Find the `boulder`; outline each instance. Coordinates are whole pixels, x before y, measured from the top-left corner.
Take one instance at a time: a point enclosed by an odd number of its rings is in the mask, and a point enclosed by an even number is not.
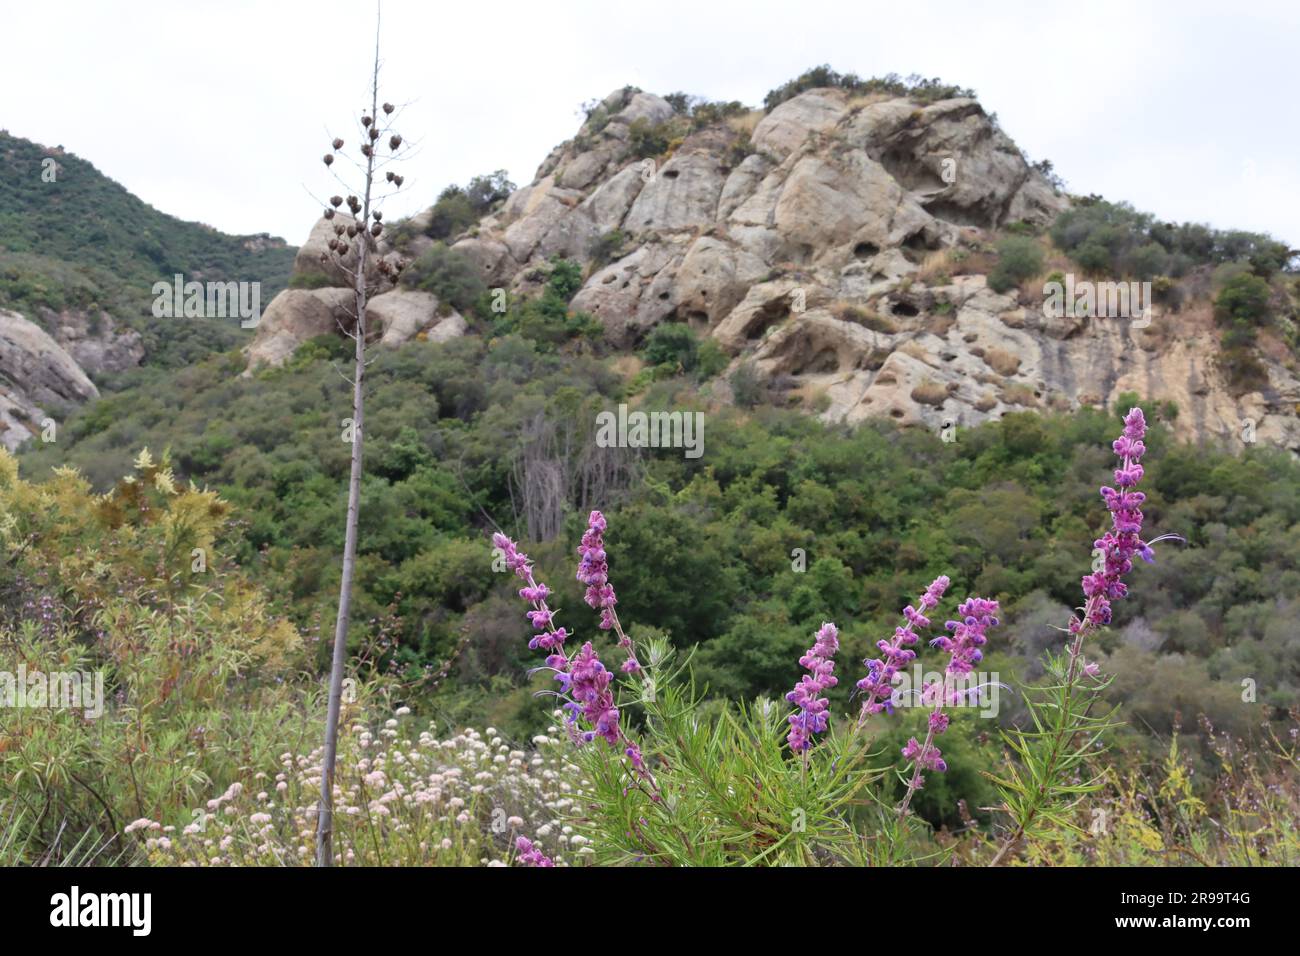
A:
[[[459,313],[454,312],[438,321],[425,335],[427,341],[436,342],[446,342],[464,335],[468,332],[468,323]]]
[[[805,92],[780,104],[760,120],[750,138],[757,149],[770,155],[779,162],[801,147],[811,134],[833,129],[847,112],[847,98],[840,90],[818,89]]]
[[[52,336],[88,374],[118,373],[138,366],[145,357],[145,348],[140,334],[133,329],[119,329],[115,321],[107,312],[67,309],[57,312],[50,309],[40,309],[40,317],[45,327],[51,330]]]
[[[98,390],[72,356],[48,333],[19,313],[0,309],[0,444],[11,451],[41,429],[41,421],[48,415],[62,415],[75,406],[98,397]]]
[[[659,169],[641,189],[626,217],[627,228],[635,232],[652,231],[665,232],[698,229],[714,222],[724,178],[716,159],[702,153],[676,154]]]
[[[438,319],[439,302],[435,295],[427,292],[403,288],[398,288],[377,296],[368,301],[366,309],[368,336],[374,332],[382,331],[381,344],[391,348],[399,346],[434,324]]]
[[[288,289],[278,294],[263,313],[252,343],[244,349],[249,361],[246,375],[262,365],[278,366],[284,363],[302,343],[316,336],[341,333],[355,327],[355,294],[351,289],[325,288],[313,290]]]
[[[336,238],[335,227],[340,224],[345,228],[356,223],[352,217],[339,213],[329,220],[322,216],[313,227],[308,238],[296,255],[293,268],[293,276],[307,279],[322,278],[337,287],[352,287],[354,279],[345,269],[355,269],[359,258],[359,243],[357,238],[349,239],[350,251],[340,262],[337,257],[329,253],[328,242]],[[377,270],[378,258],[394,258],[392,250],[385,238],[381,236],[375,253],[368,256],[366,275],[372,288],[387,289],[393,284]],[[329,261],[320,261],[321,254],[329,254]]]

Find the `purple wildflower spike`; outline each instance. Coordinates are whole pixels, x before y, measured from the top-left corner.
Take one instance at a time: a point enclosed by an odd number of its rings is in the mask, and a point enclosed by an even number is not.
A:
[[[980,649],[987,641],[985,630],[998,625],[999,602],[971,596],[957,608],[962,620],[946,622],[946,626],[953,636],[941,636],[930,642],[950,653],[947,674],[969,674],[983,657]],[[915,792],[924,786],[923,770],[945,772],[947,768],[940,749],[933,741],[948,729],[950,717],[942,711],[945,704],[958,705],[963,695],[958,689],[946,694],[947,681],[944,685],[934,682],[924,688],[921,695],[923,702],[934,705],[929,715],[926,739],[923,744],[911,737],[902,749],[902,757],[914,763],[913,772],[899,810],[899,819],[903,818]]]
[[[824,691],[837,685],[838,680],[833,674],[833,658],[839,647],[837,628],[831,623],[824,623],[816,633],[813,645],[798,662],[811,673],[805,675],[785,698],[799,707],[800,711],[788,718],[790,726],[788,741],[792,751],[799,753],[810,748],[812,735],[826,731],[829,718],[828,712],[829,701],[819,695]]]
[[[584,532],[578,550],[580,561],[576,576],[577,580],[587,586],[584,599],[589,606],[600,611],[599,627],[604,630],[614,630],[618,639],[618,645],[626,651],[627,657],[620,669],[626,673],[634,673],[640,670],[631,641],[623,632],[615,610],[617,598],[614,588],[609,582],[609,571],[603,538],[608,523],[600,511],[590,511],[588,529]]]
[[[1142,408],[1134,406],[1124,418],[1124,430],[1111,446],[1122,463],[1113,473],[1117,488],[1102,486],[1100,492],[1112,517],[1112,529],[1093,543],[1103,557],[1103,568],[1082,578],[1082,587],[1087,600],[1083,619],[1072,618],[1069,631],[1076,636],[1086,629],[1108,624],[1111,619],[1111,602],[1126,597],[1128,589],[1122,578],[1132,570],[1132,558],[1136,555],[1148,562],[1154,561],[1153,542],[1143,542],[1140,536],[1144,517],[1139,507],[1146,501],[1144,493],[1133,490],[1145,473],[1140,461],[1146,450],[1144,442],[1146,424]]]
[[[571,712],[565,728],[576,742],[589,742],[599,735],[614,747],[622,743],[635,775],[649,785],[652,799],[660,799],[657,786],[637,746],[625,737],[619,724],[619,714],[610,686],[613,675],[605,668],[589,641],[571,660],[563,649],[570,632],[554,626],[554,612],[545,604],[550,592],[548,586],[535,580],[530,560],[507,535],[495,533],[492,544],[503,553],[507,567],[527,583],[518,593],[533,606],[526,616],[539,633],[530,638],[529,648],[549,651],[545,664],[553,671],[560,685],[559,694],[569,699],[564,708]],[[600,512],[592,512],[592,528],[596,529],[591,539],[584,535],[584,544],[592,553],[584,555],[584,565],[596,588],[608,587],[606,579],[595,584],[595,579],[607,577],[607,570],[603,570],[604,553],[598,534],[606,527]],[[639,668],[631,654],[631,647],[613,615],[614,624],[622,645],[625,640],[630,656],[622,669],[629,671]],[[572,725],[580,716],[591,729],[581,733]],[[612,602],[606,609],[613,616]]]
[[[917,656],[910,648],[917,640],[916,630],[928,628],[931,623],[924,613],[937,606],[950,582],[948,576],[940,576],[933,581],[917,601],[917,607],[907,606],[903,612],[906,623],[895,630],[893,643],[881,639],[877,644],[883,655],[878,659],[868,659],[863,662],[868,669],[868,676],[858,681],[856,686],[865,696],[858,723],[860,727],[867,716],[887,709],[892,712],[890,701],[893,691],[892,683],[895,676],[905,664]]]
[[[952,637],[940,636],[930,643],[949,652],[951,656],[947,671],[951,674],[970,673],[982,658],[983,652],[979,649],[986,643],[985,630],[999,623],[996,615],[999,609],[997,601],[973,597],[957,608],[962,620],[946,622],[946,628],[953,632]]]

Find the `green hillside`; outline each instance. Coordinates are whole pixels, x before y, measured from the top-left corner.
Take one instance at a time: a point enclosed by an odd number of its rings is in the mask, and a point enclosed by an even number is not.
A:
[[[83,159],[0,131],[0,308],[14,309],[41,323],[41,309],[101,309],[142,333],[147,350],[146,364],[176,367],[237,344],[250,334],[227,320],[157,320],[151,313],[153,283],[180,273],[188,280],[261,281],[261,301],[264,307],[287,283],[296,249],[271,235],[231,236],[199,223],[186,222],[152,208]],[[55,160],[53,182],[44,176],[46,158]]]

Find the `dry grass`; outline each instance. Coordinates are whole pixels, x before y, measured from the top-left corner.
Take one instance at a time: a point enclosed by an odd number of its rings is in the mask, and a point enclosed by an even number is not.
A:
[[[984,362],[995,371],[1004,376],[1014,375],[1019,369],[1022,360],[1010,352],[997,348],[989,348],[982,358]]]
[[[877,92],[868,94],[854,95],[848,99],[847,104],[850,113],[853,114],[868,106],[894,99],[894,97],[884,92]]]
[[[911,397],[914,401],[936,407],[941,406],[948,396],[949,392],[945,386],[926,380],[912,389]]]
[[[644,368],[644,362],[638,357],[630,354],[619,356],[612,360],[611,364],[615,372],[623,377],[625,381],[631,381]]]
[[[949,283],[953,274],[954,267],[953,250],[948,247],[928,253],[925,257],[914,275],[918,281],[926,285],[944,285]]]
[[[1039,406],[1038,400],[1031,389],[1027,386],[1019,384],[1007,384],[1002,389],[1000,398],[1007,405],[1017,405],[1028,408],[1035,408]]]
[[[998,259],[995,253],[987,251],[972,251],[963,250],[951,253],[952,275],[989,275],[997,265]]]
[[[834,317],[842,321],[852,322],[877,332],[887,334],[894,334],[899,330],[897,324],[890,318],[870,309],[842,300],[829,304],[828,309]]]
[[[752,136],[754,129],[765,114],[764,110],[756,109],[740,115],[728,117],[726,121],[728,127],[738,135],[747,136]]]
[[[928,365],[933,366],[936,364],[934,356],[924,347],[915,341],[908,341],[897,347],[899,351]]]

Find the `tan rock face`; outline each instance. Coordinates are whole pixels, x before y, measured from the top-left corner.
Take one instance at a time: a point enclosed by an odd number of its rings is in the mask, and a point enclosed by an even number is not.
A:
[[[119,372],[135,367],[144,359],[145,350],[140,334],[132,329],[120,329],[109,314],[101,310],[93,313],[69,308],[59,312],[43,308],[40,316],[46,328],[51,329],[53,336],[81,368],[91,374]]]
[[[1278,363],[1268,360],[1270,389],[1234,398],[1215,366],[1218,333],[1208,315],[1156,315],[1153,326],[1168,322],[1170,328],[1152,334],[1117,319],[1078,319],[1083,327],[1069,336],[1047,332],[1066,320],[1050,319],[986,288],[983,276],[973,276],[934,290],[930,311],[911,316],[888,316],[893,332],[873,330],[817,310],[791,316],[745,355],[766,378],[808,395],[824,394],[830,401],[822,415],[826,420],[856,422],[879,416],[937,431],[948,425],[966,428],[1017,410],[1075,409],[1084,405],[1110,405],[1125,391],[1177,404],[1178,414],[1170,426],[1188,440],[1239,443],[1250,428],[1257,440],[1300,452],[1300,424],[1295,413],[1300,381]]]
[[[279,366],[285,362],[302,343],[316,336],[340,332],[355,326],[355,292],[339,287],[311,290],[289,289],[278,294],[263,313],[253,341],[245,350],[249,360],[248,374],[261,365]]]
[[[752,140],[758,149],[781,161],[804,146],[811,134],[828,131],[837,126],[847,112],[847,96],[840,90],[811,90],[782,103],[765,116],[754,129]]]
[[[668,158],[640,159],[627,146],[633,121],[662,122],[672,117],[671,106],[657,97],[620,91],[610,95],[574,141],[558,146],[542,165],[537,181],[517,191],[498,213],[482,221],[475,237],[458,244],[491,283],[515,286],[555,254],[584,260],[596,239],[617,229],[630,238],[623,260],[594,271],[572,304],[599,317],[617,346],[633,344],[660,320],[687,321],[702,329],[719,329],[755,285],[795,271],[814,299],[878,294],[913,270],[922,254],[955,242],[961,228],[976,220],[1000,225],[1013,209],[1029,218],[1064,205],[973,100],[953,100],[923,108],[903,98],[863,106],[838,90],[811,90],[780,105],[755,124],[748,156],[735,152],[741,136],[725,123],[691,133]],[[944,160],[957,158],[957,182],[946,183]],[[723,331],[731,347],[744,347],[746,335]],[[728,331],[750,324],[748,314],[725,325]]]
[[[332,285],[340,287],[353,285],[353,277],[343,268],[355,270],[359,255],[359,242],[357,238],[347,239],[351,248],[340,264],[338,258],[331,255],[326,263],[320,260],[321,255],[328,252],[328,241],[336,238],[335,227],[341,225],[346,229],[356,221],[345,214],[336,214],[331,220],[321,217],[313,227],[307,240],[300,248],[295,258],[293,277],[322,277]],[[378,258],[391,256],[392,250],[381,237],[376,254],[368,257],[367,274],[368,280],[377,287],[392,286],[377,270]]]
[[[49,334],[17,312],[0,310],[0,444],[11,451],[42,429],[42,421],[48,417],[59,419],[73,407],[98,396],[98,390],[72,356]]]
[[[1267,359],[1271,384],[1265,392],[1234,399],[1215,367],[1217,332],[1207,316],[1161,315],[1145,333],[1117,320],[1046,319],[1036,305],[991,292],[982,275],[959,275],[931,288],[923,282],[925,257],[963,243],[988,242],[990,230],[1023,220],[1041,227],[1067,206],[974,99],[953,99],[926,105],[904,98],[865,100],[825,89],[808,91],[777,106],[754,125],[748,141],[727,122],[691,132],[659,157],[633,156],[633,123],[658,124],[673,118],[672,106],[659,97],[620,89],[606,98],[573,139],[555,148],[529,183],[453,247],[469,259],[488,286],[529,293],[552,255],[588,262],[597,239],[621,231],[621,259],[593,266],[570,307],[597,317],[615,347],[634,348],[661,321],[684,322],[716,339],[739,363],[750,363],[775,388],[816,400],[828,420],[855,422],[877,415],[925,428],[964,427],[1022,408],[1061,409],[1113,401],[1126,390],[1179,405],[1174,429],[1187,438],[1238,441],[1248,420],[1259,438],[1300,451],[1300,384],[1278,356]],[[276,298],[251,350],[282,361],[296,342],[332,322],[329,302]],[[375,298],[391,345],[415,336],[436,339],[465,333],[460,316],[429,322],[430,303],[390,292]]]
[[[367,330],[382,331],[381,344],[391,348],[400,346],[431,326],[438,321],[438,299],[433,294],[422,291],[399,288],[371,298],[367,304]]]
[[[465,334],[469,327],[464,318],[452,309],[442,306],[435,295],[422,291],[399,288],[372,298],[367,306],[367,323],[369,329],[382,330],[381,343],[384,347],[395,348],[417,337],[430,341],[447,341]]]

